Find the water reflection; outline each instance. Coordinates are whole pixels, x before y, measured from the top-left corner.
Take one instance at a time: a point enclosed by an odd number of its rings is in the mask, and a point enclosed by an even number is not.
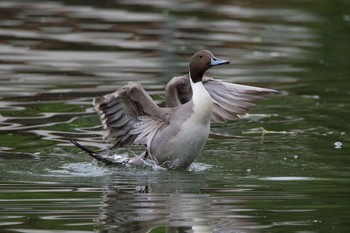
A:
[[[216,196],[212,194],[221,191],[214,189],[202,189],[203,183],[197,175],[193,176],[189,179],[188,174],[178,174],[165,173],[161,174],[144,174],[149,177],[141,179],[147,184],[143,186],[132,186],[128,181],[130,174],[125,180],[120,177],[109,185],[103,197],[103,205],[97,229],[102,228],[99,232],[210,232],[256,232],[256,229],[261,228],[251,218],[243,213],[253,211],[245,206],[245,200],[240,196]],[[233,193],[243,191],[240,189],[225,189],[224,194],[229,190]],[[199,181],[197,185],[193,185],[192,179]],[[137,183],[143,183],[138,180]]]

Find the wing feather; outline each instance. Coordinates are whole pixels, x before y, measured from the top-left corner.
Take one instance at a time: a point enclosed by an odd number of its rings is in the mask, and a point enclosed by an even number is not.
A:
[[[95,99],[93,103],[103,125],[104,133],[104,139],[111,143],[113,148],[128,145],[132,143],[141,144],[149,144],[158,130],[169,121],[169,110],[158,107],[140,85],[134,82],[129,82],[129,84],[119,89],[113,93]]]
[[[213,100],[214,104],[212,122],[224,122],[238,118],[238,115],[241,115],[247,112],[256,106],[253,101],[266,97],[268,94],[279,93],[272,89],[262,88],[244,85],[229,83],[219,80],[207,77],[203,79],[204,86],[210,95]]]
[[[228,120],[233,120],[238,118],[238,115],[244,114],[254,107],[256,106],[253,102],[268,96],[270,94],[277,93],[279,92],[272,89],[262,88],[244,85],[230,83],[208,77],[203,77],[203,83],[205,88],[211,96],[213,103],[213,108],[211,120],[213,122],[225,122]],[[191,99],[192,95],[192,89],[191,91],[188,75],[174,77],[167,85],[166,88],[166,105],[170,107],[174,107],[187,102]]]

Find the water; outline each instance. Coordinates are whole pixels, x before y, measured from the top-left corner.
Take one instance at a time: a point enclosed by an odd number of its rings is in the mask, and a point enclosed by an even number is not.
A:
[[[264,232],[350,232],[350,155],[349,150],[350,80],[350,4],[347,0],[329,1],[160,1],[30,1],[2,0],[0,4],[0,232],[7,232]],[[172,76],[185,73],[188,60],[198,49],[210,49],[217,57],[232,60],[231,65],[209,70],[212,76],[228,81],[277,89],[281,91],[281,96],[259,102],[259,107],[241,119],[224,125],[214,125],[207,146],[188,171],[168,171],[151,167],[143,169],[123,169],[105,166],[92,160],[85,154],[68,143],[64,138],[72,137],[95,149],[104,149],[106,145],[101,138],[100,123],[90,104],[93,98],[113,91],[131,80],[140,82],[158,103],[164,102],[163,87]],[[132,156],[141,151],[137,148],[118,150],[119,155]]]

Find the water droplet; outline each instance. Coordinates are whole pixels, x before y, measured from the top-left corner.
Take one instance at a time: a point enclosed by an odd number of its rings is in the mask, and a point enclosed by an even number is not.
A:
[[[299,157],[296,155],[294,155],[294,159],[297,159]]]
[[[246,171],[249,173],[252,171],[249,167]]]
[[[334,143],[335,149],[341,149],[342,147],[342,143],[338,141]]]

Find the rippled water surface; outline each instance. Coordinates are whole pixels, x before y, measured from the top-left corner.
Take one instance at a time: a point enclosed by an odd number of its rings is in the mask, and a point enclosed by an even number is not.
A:
[[[54,1],[2,0],[0,4],[0,232],[7,232],[250,232],[350,232],[350,145],[350,2],[345,0],[252,1],[150,1],[130,0],[100,1],[58,0]],[[141,169],[108,167],[93,161],[85,154],[65,141],[67,137],[77,138],[81,143],[95,149],[104,149],[106,145],[102,139],[100,122],[91,105],[92,98],[114,91],[131,80],[140,82],[158,103],[163,103],[163,87],[172,76],[186,73],[188,61],[192,54],[199,49],[210,49],[217,57],[232,60],[231,65],[209,70],[210,75],[226,81],[277,89],[282,93],[277,97],[259,102],[259,107],[239,120],[224,125],[216,124],[212,126],[212,133],[203,152],[187,171],[167,171],[152,167]],[[117,151],[118,155],[131,156],[140,152],[137,147]]]

